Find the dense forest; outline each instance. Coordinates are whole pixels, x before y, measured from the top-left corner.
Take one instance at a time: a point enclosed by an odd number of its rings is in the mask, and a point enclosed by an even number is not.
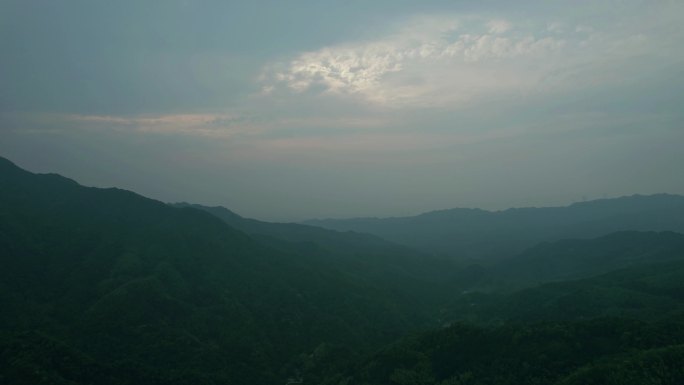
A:
[[[581,203],[562,208],[524,209],[491,212],[457,209],[410,218],[270,223],[241,217],[225,208],[184,203],[166,204],[125,190],[89,188],[56,174],[32,174],[0,157],[0,383],[17,384],[449,384],[679,384],[684,383],[684,214],[684,197],[669,195],[638,196]]]

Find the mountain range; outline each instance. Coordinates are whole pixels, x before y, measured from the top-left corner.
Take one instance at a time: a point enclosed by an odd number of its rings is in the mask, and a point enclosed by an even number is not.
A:
[[[228,209],[187,203],[168,204],[124,190],[86,187],[60,175],[31,173],[0,157],[0,384],[256,384],[289,383],[320,384],[680,384],[684,379],[684,237],[682,233],[682,197],[671,195],[636,196],[582,203],[560,208],[516,209],[499,212],[455,209],[408,218],[308,222],[304,224],[264,222],[239,216]]]
[[[123,190],[84,187],[60,175],[27,173],[3,158],[0,163],[0,253],[3,267],[0,272],[0,318],[3,346],[10,351],[18,344],[33,354],[3,360],[4,371],[29,383],[76,383],[93,381],[90,375],[108,373],[97,383],[217,383],[265,383],[285,377],[299,355],[325,343],[342,344],[361,349],[394,339],[409,330],[432,323],[433,303],[424,299],[449,291],[439,284],[429,286],[414,265],[429,266],[432,260],[407,253],[383,274],[386,286],[376,280],[378,273],[369,268],[377,257],[371,253],[333,264],[332,259],[352,254],[326,254],[314,246],[309,252],[298,252],[298,246],[277,248],[274,242],[260,242],[203,210],[175,207]],[[62,363],[54,358],[63,354],[79,358],[81,364]],[[422,270],[441,272],[445,270],[440,260]],[[45,368],[43,363],[55,361],[55,367]]]
[[[516,208],[499,211],[489,211],[478,209],[454,209],[435,211],[411,217],[338,219],[309,220],[304,223],[340,231],[354,231],[376,235],[388,240],[423,251],[462,260],[472,259],[479,260],[502,259],[512,256],[541,242],[578,238],[593,238],[619,231],[671,231],[684,232],[684,196],[669,194],[638,195],[576,203],[563,207],[527,208]]]

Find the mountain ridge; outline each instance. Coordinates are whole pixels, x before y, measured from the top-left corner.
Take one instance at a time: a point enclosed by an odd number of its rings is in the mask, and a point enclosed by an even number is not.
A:
[[[633,193],[635,194],[619,196],[611,198],[601,198],[584,201],[574,202],[565,205],[549,206],[517,206],[500,209],[486,209],[475,207],[456,207],[430,210],[413,215],[368,216],[342,217],[316,217],[299,221],[295,223],[304,223],[324,221],[342,221],[365,220],[392,220],[407,219],[419,217],[426,217],[443,214],[451,212],[464,212],[497,214],[509,212],[517,212],[542,209],[563,209],[581,206],[589,206],[604,202],[624,202],[630,200],[635,200],[652,197],[658,197],[671,198],[678,201],[684,200],[684,195],[680,194],[666,193],[657,193],[649,194]]]
[[[515,208],[499,211],[488,211],[480,209],[450,209],[430,212],[411,217],[343,219],[339,220],[310,220],[303,223],[341,231],[355,231],[373,234],[388,240],[434,254],[462,260],[475,259],[483,260],[508,258],[540,242],[558,240],[564,238],[592,238],[618,231],[669,231],[684,232],[684,196],[668,194],[638,195],[576,203],[567,206],[534,208]]]
[[[374,283],[372,277],[356,274],[344,264],[332,264],[319,253],[303,253],[256,239],[209,213],[192,208],[180,208],[121,189],[86,187],[56,174],[33,174],[5,160],[0,162],[0,307],[0,371],[30,384],[54,384],[89,383],[93,369],[102,374],[102,384],[151,383],[163,384],[272,383],[296,368],[299,354],[307,354],[321,344],[338,344],[362,350],[431,321],[430,309],[411,294],[417,284],[390,270],[383,271],[396,285],[395,289]],[[70,357],[83,363],[70,363],[58,357]],[[17,357],[16,351],[32,352]],[[365,256],[372,262],[376,256]]]

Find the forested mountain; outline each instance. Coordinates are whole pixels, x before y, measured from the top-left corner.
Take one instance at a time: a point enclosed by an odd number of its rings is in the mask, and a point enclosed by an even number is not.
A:
[[[394,339],[408,330],[431,323],[429,300],[411,294],[417,281],[407,280],[401,286],[392,269],[386,270],[387,280],[404,289],[385,287],[366,276],[341,269],[345,264],[331,264],[324,253],[300,253],[260,242],[207,213],[191,208],[177,208],[119,189],[88,188],[55,174],[38,175],[23,171],[5,159],[0,160],[0,308],[2,356],[0,372],[6,382],[34,384],[109,383],[193,383],[270,383],[282,381],[295,370],[297,357],[321,345],[332,344],[361,349]]]
[[[0,384],[266,384],[302,381],[306,384],[673,384],[684,382],[684,235],[672,232],[619,232],[592,239],[571,239],[536,244],[508,258],[470,265],[439,259],[367,234],[329,230],[306,225],[263,222],[240,217],[226,209],[186,204],[170,205],[118,189],[87,188],[56,174],[31,174],[0,157]],[[602,206],[608,202],[582,204],[585,215],[564,207],[555,213],[573,212],[578,225],[602,210],[606,216],[589,233],[618,218],[643,218],[643,222],[671,228],[679,222],[673,216],[679,196],[631,197],[612,202],[612,211]],[[472,256],[482,252],[481,243],[472,243]]]
[[[489,328],[460,324],[406,338],[364,358],[346,361],[335,359],[334,353],[313,360],[306,383],[327,385],[347,384],[502,385],[642,385],[646,384],[677,385],[684,381],[684,324],[681,319],[651,323],[619,318],[602,318],[576,322],[557,322],[509,325]]]
[[[430,302],[439,305],[449,298],[452,290],[464,289],[478,282],[481,277],[455,264],[453,260],[438,259],[424,253],[420,253],[407,247],[386,241],[376,236],[348,231],[340,232],[313,226],[294,223],[271,223],[243,217],[223,207],[209,207],[196,204],[178,203],[175,207],[190,207],[205,211],[221,219],[231,226],[248,234],[253,238],[278,249],[317,257],[347,273],[384,287],[404,292],[408,295],[420,293],[421,303]]]
[[[578,320],[606,316],[618,316],[635,318],[643,320],[659,320],[667,317],[684,316],[684,247],[671,255],[668,262],[643,263],[584,279],[547,283],[512,292],[486,292],[467,291],[455,297],[445,318],[489,325],[511,322],[561,321]]]
[[[376,235],[388,240],[426,251],[459,259],[493,259],[510,257],[541,242],[575,238],[592,238],[618,231],[669,231],[684,232],[684,197],[666,194],[644,196],[640,195],[611,199],[604,199],[573,204],[566,207],[520,208],[493,212],[477,209],[454,209],[431,212],[413,217],[310,220],[304,223],[342,231],[357,231]]]
[[[407,337],[370,355],[353,357],[338,357],[332,352],[311,361],[307,379],[309,383],[330,384],[467,384],[474,385],[573,384],[632,385],[649,384],[677,385],[684,382],[684,254],[683,235],[670,233],[620,233],[595,240],[565,241],[543,246],[521,257],[531,264],[544,250],[548,259],[567,259],[568,251],[575,250],[580,260],[576,265],[598,266],[598,269],[575,269],[574,273],[591,275],[606,268],[606,259],[616,267],[623,261],[622,267],[605,274],[579,280],[549,283],[510,293],[463,292],[457,295],[445,318],[459,321],[442,329]]]
[[[592,239],[569,239],[539,244],[515,256],[502,261],[490,267],[490,287],[496,287],[500,289],[531,286],[536,284],[555,281],[563,281],[590,277],[624,268],[684,259],[684,234],[671,232],[647,232],[623,231]]]
[[[364,233],[360,233],[351,231],[341,232],[314,226],[294,223],[280,223],[266,222],[243,217],[223,207],[210,207],[197,204],[181,203],[171,205],[177,207],[189,207],[205,211],[221,219],[231,226],[257,238],[267,241],[284,241],[294,244],[298,244],[302,249],[308,247],[323,247],[330,251],[343,251],[347,253],[386,253],[390,252],[394,255],[401,254],[415,256],[419,253],[406,247],[385,240],[379,237]]]

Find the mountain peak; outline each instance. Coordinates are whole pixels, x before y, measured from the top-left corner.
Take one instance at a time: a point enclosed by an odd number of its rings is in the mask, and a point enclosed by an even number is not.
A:
[[[20,168],[14,163],[8,159],[1,156],[0,157],[0,169],[4,170],[7,169],[7,170],[12,169],[20,170]]]

